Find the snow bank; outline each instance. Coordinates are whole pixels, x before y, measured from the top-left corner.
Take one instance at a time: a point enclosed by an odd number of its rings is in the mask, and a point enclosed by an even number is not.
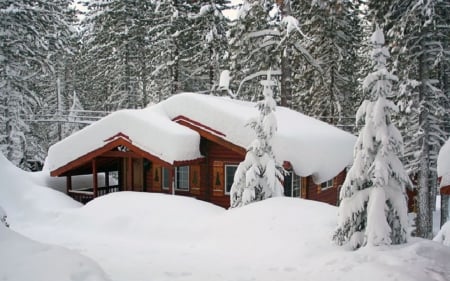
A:
[[[440,185],[441,187],[450,185],[450,139],[446,141],[446,142],[441,148],[438,156],[437,163],[437,167],[438,177],[442,177]]]
[[[336,208],[327,204],[294,198],[272,198],[237,209],[226,210],[208,203],[185,197],[150,193],[121,192],[95,199],[82,208],[64,212],[48,225],[14,222],[25,234],[46,243],[50,242],[73,249],[95,260],[115,280],[209,280],[213,281],[238,280],[296,280],[300,277],[305,280],[325,281],[332,280],[361,281],[361,275],[368,281],[388,280],[423,281],[435,281],[450,280],[450,269],[447,264],[450,257],[450,248],[422,239],[415,239],[409,244],[390,247],[368,247],[352,252],[331,243],[331,235],[335,226]]]
[[[29,217],[52,213],[54,214],[62,209],[78,207],[82,205],[73,200],[69,197],[62,193],[43,186],[38,185],[31,180],[29,174],[16,167],[11,163],[0,153],[0,178],[2,179],[0,183],[0,204],[6,211],[9,220],[19,216],[24,216]]]
[[[447,221],[441,228],[440,230],[433,240],[434,241],[438,242],[446,246],[450,246],[450,221]]]
[[[90,259],[82,256],[75,252],[60,247],[45,245],[28,239],[7,228],[0,224],[0,278],[4,281],[24,281],[28,280],[39,281],[47,281],[51,280],[66,281],[98,281],[109,280],[105,273]]]
[[[71,212],[66,212],[57,218],[53,223],[62,228],[70,229],[81,227],[90,232],[101,233],[107,235],[142,236],[149,237],[154,236],[167,238],[172,237],[176,238],[181,232],[183,236],[191,235],[190,231],[196,232],[205,225],[204,222],[218,213],[222,213],[224,209],[215,205],[189,197],[178,196],[156,193],[126,192],[116,192],[95,199],[91,201],[82,208]]]

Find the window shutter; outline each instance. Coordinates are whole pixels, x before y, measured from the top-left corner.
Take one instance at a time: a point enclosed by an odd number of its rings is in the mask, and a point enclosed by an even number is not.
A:
[[[213,164],[213,175],[212,179],[213,187],[213,196],[223,196],[224,192],[224,163],[221,161],[214,161]]]
[[[198,165],[193,165],[191,166],[190,167],[190,176],[189,174],[190,182],[190,189],[192,194],[196,195],[200,195],[200,166]]]
[[[152,173],[153,177],[152,186],[152,191],[161,191],[162,175],[161,166],[156,164],[152,165]]]

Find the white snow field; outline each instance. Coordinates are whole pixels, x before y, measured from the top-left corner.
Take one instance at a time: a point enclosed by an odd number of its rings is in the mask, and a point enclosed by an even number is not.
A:
[[[5,281],[19,280],[28,281],[103,281],[109,279],[100,267],[92,260],[74,251],[58,246],[54,246],[33,241],[15,232],[15,227],[7,228],[0,221],[0,280]],[[30,179],[30,174],[15,167],[0,154],[0,209],[4,209],[7,215],[7,222],[15,224],[19,222],[24,226],[28,224],[31,227],[40,225],[41,221],[44,228],[50,226],[43,223],[59,215],[65,209],[75,208],[79,209],[81,205],[63,194],[47,187],[40,186]],[[48,231],[54,231],[49,227]]]
[[[330,240],[336,224],[337,208],[326,204],[299,199],[279,197],[252,204],[242,208],[226,210],[208,203],[185,197],[159,194],[126,192],[114,193],[97,199],[84,206],[77,204],[63,194],[36,184],[30,176],[14,167],[0,154],[0,204],[7,213],[11,230],[0,228],[0,280],[49,280],[97,281],[107,277],[114,281],[184,280],[200,281],[263,280],[277,281],[300,280],[323,281],[335,280],[356,281],[409,281],[450,281],[450,248],[436,242],[420,239],[413,239],[406,245],[387,247],[366,247],[355,252],[335,245]],[[17,232],[39,242],[32,242],[12,232]],[[96,262],[106,275],[94,265],[92,261]],[[57,246],[45,246],[39,243],[52,244]],[[90,259],[81,258],[80,254]]]

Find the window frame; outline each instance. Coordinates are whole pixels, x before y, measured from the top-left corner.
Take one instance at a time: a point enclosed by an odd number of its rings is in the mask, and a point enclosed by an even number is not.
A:
[[[288,182],[284,182],[290,186],[290,195],[284,195],[285,197],[296,198],[301,198],[301,194],[302,184],[301,177],[295,174],[294,171],[290,170],[286,171],[288,172],[290,176],[290,181]],[[297,189],[293,187],[296,181],[298,183],[298,187]],[[299,194],[295,194],[295,197],[294,194],[296,192]],[[285,185],[286,184],[283,184],[283,188]]]
[[[170,168],[166,167],[161,167],[161,186],[162,190],[170,190],[171,183],[170,174]],[[165,176],[167,173],[168,185],[169,186],[164,186]]]
[[[175,182],[174,186],[175,190],[179,191],[183,191],[188,192],[190,189],[190,179],[189,175],[190,171],[190,167],[188,166],[178,166],[180,167],[175,167]],[[185,188],[181,188],[180,189],[178,180],[180,168],[186,168],[186,175],[187,187]]]
[[[235,174],[237,170],[237,169],[239,165],[240,164],[236,164],[230,163],[224,165],[224,194],[226,195],[230,195],[232,183],[230,186],[230,191],[227,191],[228,181],[228,177],[227,168],[230,167],[235,167]],[[233,181],[234,183],[234,174],[233,176]]]
[[[302,182],[302,181],[301,177],[297,175],[293,172],[292,173],[292,182],[291,197],[294,198],[301,198]],[[298,182],[298,188],[294,188],[296,182]],[[296,193],[294,197],[294,192],[295,192],[299,193],[297,195]]]
[[[320,186],[321,190],[326,190],[334,187],[334,178],[333,178],[329,180],[321,183]]]

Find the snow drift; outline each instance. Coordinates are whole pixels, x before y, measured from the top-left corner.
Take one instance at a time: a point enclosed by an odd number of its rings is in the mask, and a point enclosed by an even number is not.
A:
[[[335,280],[360,281],[362,276],[368,281],[388,280],[419,281],[435,281],[450,280],[450,248],[435,242],[415,238],[408,244],[391,247],[366,247],[354,252],[331,243],[331,235],[336,225],[336,208],[327,204],[294,198],[274,198],[254,203],[242,208],[228,210],[188,197],[136,192],[120,192],[97,198],[85,206],[74,208],[73,202],[57,192],[38,185],[29,180],[26,173],[12,167],[2,157],[1,176],[8,185],[0,184],[0,198],[6,212],[22,210],[23,216],[9,216],[8,221],[14,230],[39,242],[32,242],[1,226],[0,235],[0,276],[9,280],[66,280],[81,281],[104,280],[105,276],[91,261],[96,262],[113,281],[146,280],[208,280],[212,281],[245,280],[305,280],[324,281]],[[33,195],[33,199],[23,200],[30,191]],[[52,203],[53,207],[49,209],[44,203]],[[90,261],[78,255],[88,256]],[[53,247],[41,243],[58,245]]]
[[[447,221],[441,228],[433,240],[442,244],[450,247],[450,221]]]
[[[80,255],[75,252],[56,246],[45,245],[31,240],[16,233],[0,224],[0,272],[1,280],[8,281],[25,281],[29,280],[38,281],[47,281],[51,280],[66,281],[103,281],[110,280],[102,270],[90,259]]]
[[[6,212],[9,218],[20,216],[29,218],[34,216],[55,214],[62,209],[79,207],[82,205],[62,193],[41,185],[36,184],[31,174],[16,167],[11,163],[0,153],[0,178],[2,179],[0,183],[0,204]]]
[[[59,192],[35,183],[30,173],[25,172],[14,166],[0,153],[0,176],[2,180],[0,184],[0,205],[8,217],[6,221],[10,222],[11,229],[0,223],[0,279],[8,281],[23,281],[27,280],[40,281],[56,280],[61,281],[101,281],[109,279],[102,270],[91,260],[75,252],[60,247],[47,245],[33,241],[15,232],[16,223],[37,225],[41,223],[47,226],[45,222],[57,216],[64,210],[72,209],[82,206],[65,195]]]

